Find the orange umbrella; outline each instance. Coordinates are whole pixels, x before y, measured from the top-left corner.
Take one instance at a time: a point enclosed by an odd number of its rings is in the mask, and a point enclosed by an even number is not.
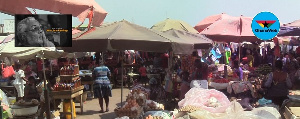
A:
[[[224,18],[225,17],[226,17],[230,16],[224,13],[223,13],[221,14],[210,16],[199,22],[194,28],[199,32],[203,31],[203,30],[215,22]]]

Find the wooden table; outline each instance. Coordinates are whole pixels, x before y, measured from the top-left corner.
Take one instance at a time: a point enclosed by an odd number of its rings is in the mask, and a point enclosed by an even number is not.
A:
[[[81,80],[81,84],[84,85],[90,85],[89,89],[90,93],[92,95],[92,99],[94,95],[93,89],[94,81],[92,80],[89,81]]]
[[[13,86],[1,86],[0,88],[3,92],[7,94],[8,97],[19,97],[16,95],[18,95],[15,87]]]
[[[83,105],[82,98],[83,90],[84,86],[81,86],[77,88],[72,90],[57,91],[53,91],[52,94],[53,98],[56,99],[70,99],[70,102],[71,112],[61,112],[59,113],[66,114],[71,114],[71,118],[74,119],[74,114],[73,116],[74,111],[75,111],[77,110],[73,110],[73,98],[78,97],[76,96],[80,96],[80,106],[75,106],[75,108],[80,108],[81,110],[81,115],[83,111]],[[54,106],[55,104],[55,99],[54,101]]]

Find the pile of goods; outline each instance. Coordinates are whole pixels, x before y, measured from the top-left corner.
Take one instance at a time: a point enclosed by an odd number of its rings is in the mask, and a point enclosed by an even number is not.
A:
[[[201,110],[201,108],[196,106],[188,105],[186,106],[185,106],[179,109],[178,111],[183,112],[193,112],[199,110]]]
[[[223,78],[221,79],[214,79],[213,82],[218,83],[227,83],[231,82],[227,79]]]
[[[75,78],[74,78],[71,80],[66,80],[58,82],[55,84],[54,89],[55,91],[70,90],[74,89],[81,86],[81,78],[77,77]]]
[[[35,99],[33,99],[29,102],[27,102],[23,100],[20,100],[14,103],[14,105],[23,106],[34,106],[39,105],[39,101]]]
[[[79,74],[79,66],[74,64],[68,64],[70,65],[66,65],[60,68],[60,75],[75,75]]]
[[[266,75],[271,72],[272,72],[272,67],[267,64],[263,64],[265,65],[260,65],[259,67],[255,69],[255,72],[259,74]]]
[[[146,102],[147,96],[148,98],[147,93],[145,93],[140,89],[134,89],[136,90],[132,90],[132,91],[128,96],[127,98],[130,99],[135,99],[140,106],[144,106]]]
[[[146,103],[145,108],[144,106],[144,110],[148,110],[146,111],[152,110],[150,111],[157,110],[164,110],[164,105],[162,104],[160,104],[156,102],[151,100],[147,100]]]
[[[79,66],[74,64],[68,64],[70,65],[66,65],[62,67],[61,68],[60,73],[59,82],[56,83],[54,87],[54,91],[72,90],[73,90],[79,87],[81,87],[81,78],[79,76]]]
[[[205,105],[205,106],[210,107],[217,108],[222,106],[222,104],[214,97],[210,97],[209,101],[208,99],[207,101]]]
[[[145,114],[144,119],[171,119],[171,117],[168,113],[170,112],[167,111],[149,111],[144,114],[144,116]]]
[[[132,98],[128,98],[126,103],[125,104],[122,108],[119,107],[114,110],[117,116],[119,117],[126,116],[131,117],[133,118],[138,117],[140,116],[142,112],[142,108],[140,107],[136,101],[136,99]]]

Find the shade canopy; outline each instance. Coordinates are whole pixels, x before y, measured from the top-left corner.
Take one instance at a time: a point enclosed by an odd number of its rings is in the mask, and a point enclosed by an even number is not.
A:
[[[19,14],[31,14],[31,12],[25,7],[27,7],[44,10],[62,14],[72,14],[72,16],[78,17],[81,22],[83,22],[85,18],[87,18],[88,15],[92,6],[94,9],[93,11],[94,15],[92,23],[93,26],[100,26],[107,14],[107,13],[100,5],[95,2],[95,0],[0,0],[0,12],[1,12],[12,15]]]
[[[284,24],[283,26],[296,27],[300,27],[300,20],[295,20],[297,21],[294,21],[290,23]]]
[[[13,37],[11,40],[4,42],[3,41],[0,45],[0,58],[9,57],[11,57],[16,58],[20,60],[25,60],[34,59],[37,57],[35,56],[43,55],[44,53],[44,57],[48,59],[53,59],[58,58],[64,54],[61,52],[56,51],[55,47],[47,48],[49,47],[15,47],[15,42]]]
[[[208,49],[212,46],[213,42],[212,40],[208,38],[203,35],[192,33],[184,31],[173,29],[171,29],[164,32],[165,33],[166,33],[179,38],[187,41],[188,42],[193,43],[194,45],[194,49]]]
[[[224,16],[222,19],[215,22],[202,31],[200,34],[206,35],[206,36],[214,41],[223,42],[241,42],[245,41],[250,42],[257,42],[261,41],[253,34],[251,27],[252,20],[253,18],[241,16],[240,17]]]
[[[230,16],[224,13],[220,14],[207,17],[198,23],[194,28],[199,32],[201,32],[206,28],[215,22],[219,20],[221,20],[225,17],[226,17]]]
[[[123,21],[116,22],[98,27],[95,27],[91,30],[87,31],[83,34],[79,35],[81,37],[73,39],[72,48],[62,48],[66,51],[71,52],[94,52],[110,50],[133,50],[153,52],[163,52],[172,51],[177,54],[190,54],[193,50],[193,44],[186,42],[183,40],[165,33],[154,30],[149,29],[129,22],[125,20],[121,20]]]
[[[284,26],[280,27],[280,30],[277,36],[300,36],[300,27],[295,27],[287,26]]]
[[[166,31],[172,29],[174,29],[188,32],[195,33],[200,33],[192,27],[192,26],[185,22],[180,20],[176,20],[167,18],[166,20],[159,22],[152,26],[151,29],[159,31]]]

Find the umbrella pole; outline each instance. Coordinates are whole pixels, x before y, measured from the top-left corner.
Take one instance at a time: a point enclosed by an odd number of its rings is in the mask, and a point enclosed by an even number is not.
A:
[[[123,69],[124,71],[123,67],[124,63],[123,65],[123,61],[121,61],[121,107],[123,107]]]
[[[238,57],[239,55],[238,66],[240,66],[240,62],[241,56],[240,57],[241,53],[241,43],[239,41],[239,53]]]
[[[50,119],[51,118],[50,109],[49,95],[48,92],[49,94],[47,87],[48,89],[46,82],[46,78],[45,67],[44,58],[44,54],[43,52],[42,57],[43,68],[44,82],[44,90],[45,88],[44,93],[45,98],[46,110],[46,115],[47,119]]]

